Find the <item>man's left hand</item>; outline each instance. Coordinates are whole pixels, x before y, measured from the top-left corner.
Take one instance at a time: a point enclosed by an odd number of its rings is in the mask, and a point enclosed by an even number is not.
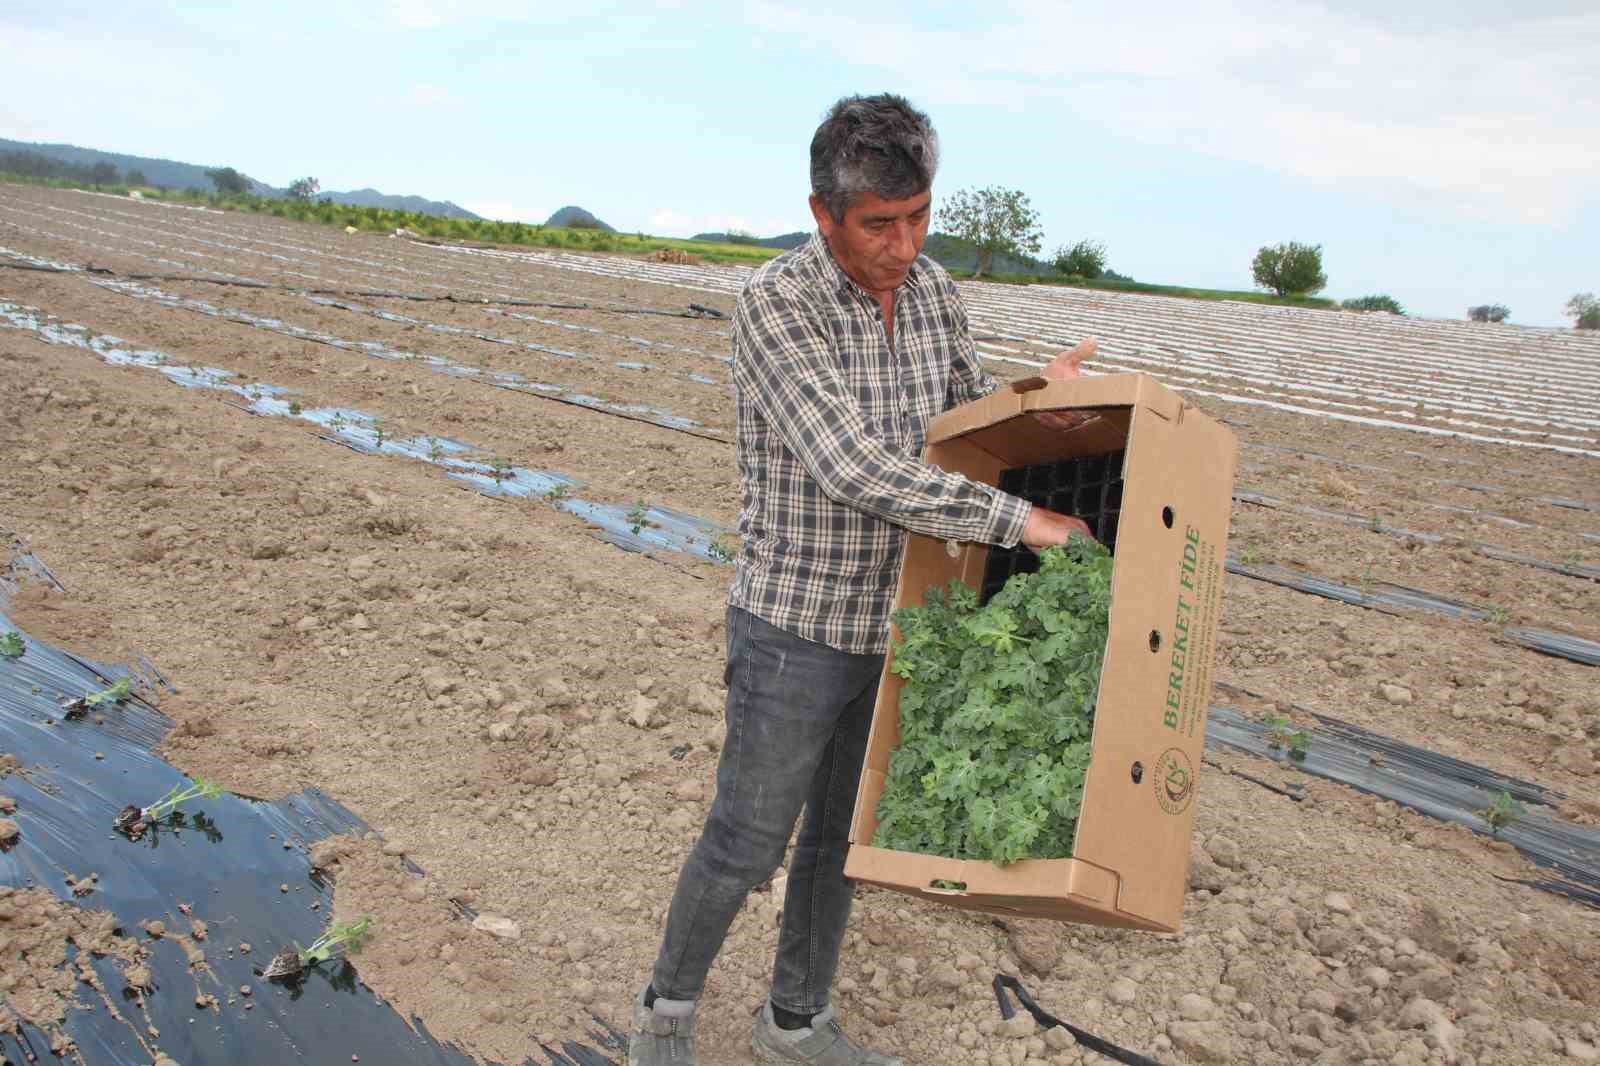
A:
[[[1042,376],[1053,381],[1078,379],[1081,375],[1080,364],[1096,352],[1098,345],[1097,338],[1087,338],[1070,350],[1059,353],[1056,358],[1041,370]],[[1093,412],[1081,411],[1036,412],[1035,418],[1043,425],[1051,429],[1064,430],[1076,428],[1094,417]]]

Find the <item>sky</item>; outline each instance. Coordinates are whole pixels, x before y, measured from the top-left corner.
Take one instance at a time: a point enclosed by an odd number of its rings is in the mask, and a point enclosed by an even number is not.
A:
[[[1250,259],[1261,245],[1290,240],[1322,245],[1329,297],[1389,293],[1414,314],[1461,318],[1470,304],[1504,303],[1521,324],[1570,325],[1561,308],[1575,292],[1600,292],[1600,3],[1485,0],[1146,0],[1142,3],[994,0],[981,4],[772,0],[555,4],[524,0],[336,0],[193,4],[12,0],[0,9],[0,136],[234,167],[274,186],[311,174],[328,190],[365,187],[456,202],[484,216],[540,222],[561,205],[580,204],[620,230],[679,236],[737,227],[763,236],[809,228],[808,144],[825,109],[842,94],[899,91],[932,117],[943,154],[934,194],[991,184],[1025,191],[1042,219],[1045,253],[1084,238],[1105,243],[1110,268],[1145,282],[1250,289]]]

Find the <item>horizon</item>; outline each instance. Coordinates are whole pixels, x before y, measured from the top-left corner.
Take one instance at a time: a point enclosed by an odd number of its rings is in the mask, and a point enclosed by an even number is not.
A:
[[[1578,3],[1544,3],[1511,14],[1486,1],[1416,3],[1397,15],[1367,0],[1340,8],[1249,0],[1130,13],[1107,4],[1003,3],[970,24],[945,7],[830,8],[677,3],[601,4],[581,13],[551,13],[523,0],[403,0],[377,5],[291,5],[266,25],[243,3],[134,12],[69,1],[11,12],[15,84],[31,87],[0,102],[0,137],[227,167],[279,188],[310,174],[329,190],[372,189],[454,203],[486,218],[540,223],[561,206],[580,205],[620,231],[676,237],[741,229],[762,238],[811,229],[806,151],[820,114],[840,95],[895,90],[929,113],[942,141],[935,197],[986,184],[1024,190],[1043,219],[1042,257],[1081,238],[1105,242],[1109,268],[1146,283],[1251,290],[1250,261],[1259,246],[1292,240],[1322,245],[1330,299],[1388,293],[1418,317],[1461,319],[1472,304],[1507,304],[1516,325],[1571,326],[1562,306],[1574,293],[1600,290],[1593,249],[1600,245],[1599,14]]]

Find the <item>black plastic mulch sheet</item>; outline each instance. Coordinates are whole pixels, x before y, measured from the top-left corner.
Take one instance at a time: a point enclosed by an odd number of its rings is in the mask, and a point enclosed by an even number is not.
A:
[[[1383,582],[1360,587],[1271,564],[1246,565],[1238,557],[1230,557],[1226,564],[1227,572],[1349,604],[1377,610],[1424,610],[1465,621],[1483,621],[1491,618],[1490,610],[1410,587]],[[1507,640],[1545,654],[1592,666],[1600,666],[1600,642],[1532,627],[1506,627],[1501,633]]]
[[[1537,887],[1592,904],[1600,891],[1600,829],[1570,822],[1548,813],[1567,798],[1559,792],[1372,732],[1365,728],[1295,705],[1295,709],[1317,720],[1304,759],[1291,763],[1300,770],[1397,803],[1441,821],[1456,822],[1487,836],[1490,828],[1481,815],[1504,791],[1525,808],[1523,813],[1496,834],[1537,864],[1555,872],[1561,880],[1527,882]],[[1286,753],[1269,745],[1266,724],[1233,706],[1213,704],[1207,719],[1207,745],[1230,748],[1267,759],[1286,760]]]
[[[360,819],[315,788],[271,804],[230,795],[194,801],[136,842],[112,831],[113,818],[127,804],[148,805],[187,779],[151,751],[171,722],[135,697],[119,705],[102,704],[78,720],[67,720],[61,701],[99,691],[126,672],[87,663],[28,639],[21,659],[0,658],[0,751],[16,756],[23,768],[0,779],[0,792],[16,800],[20,837],[0,858],[0,885],[44,888],[76,906],[113,912],[124,936],[145,942],[155,987],[141,1007],[112,960],[97,958],[92,964],[121,1013],[118,1018],[86,987],[63,1027],[89,1066],[146,1066],[161,1052],[183,1066],[353,1062],[405,1066],[467,1066],[474,1061],[459,1049],[436,1041],[415,1017],[410,1023],[361,984],[355,966],[339,961],[314,967],[298,986],[263,981],[255,974],[281,947],[310,944],[328,925],[333,885],[310,868],[307,845],[332,834],[368,831]],[[620,1035],[600,1021],[586,1043],[545,1050],[550,1063],[598,1066],[622,1045]],[[46,1059],[51,1042],[43,1033],[25,1027],[20,1041],[0,1035],[0,1058],[19,1063]],[[98,875],[88,896],[76,898],[68,881]],[[152,919],[164,922],[170,935],[153,939],[139,925]],[[207,923],[207,938],[184,943],[194,918]],[[204,965],[191,967],[185,947],[203,950]],[[217,1006],[196,1006],[200,994],[216,996]],[[0,633],[15,628],[0,614]]]

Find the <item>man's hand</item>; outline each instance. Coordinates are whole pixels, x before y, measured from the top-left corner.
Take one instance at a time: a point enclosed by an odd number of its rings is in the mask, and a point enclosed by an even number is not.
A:
[[[1032,509],[1026,521],[1022,537],[1023,544],[1037,552],[1047,547],[1064,545],[1072,535],[1079,535],[1093,539],[1093,535],[1086,523],[1078,518],[1052,511],[1036,505]]]
[[[1098,345],[1097,338],[1087,338],[1070,350],[1059,353],[1054,360],[1042,369],[1042,376],[1051,380],[1072,380],[1081,377],[1080,364],[1096,353]],[[1035,418],[1046,427],[1058,430],[1068,430],[1083,424],[1094,416],[1088,412],[1056,412],[1037,412]]]

